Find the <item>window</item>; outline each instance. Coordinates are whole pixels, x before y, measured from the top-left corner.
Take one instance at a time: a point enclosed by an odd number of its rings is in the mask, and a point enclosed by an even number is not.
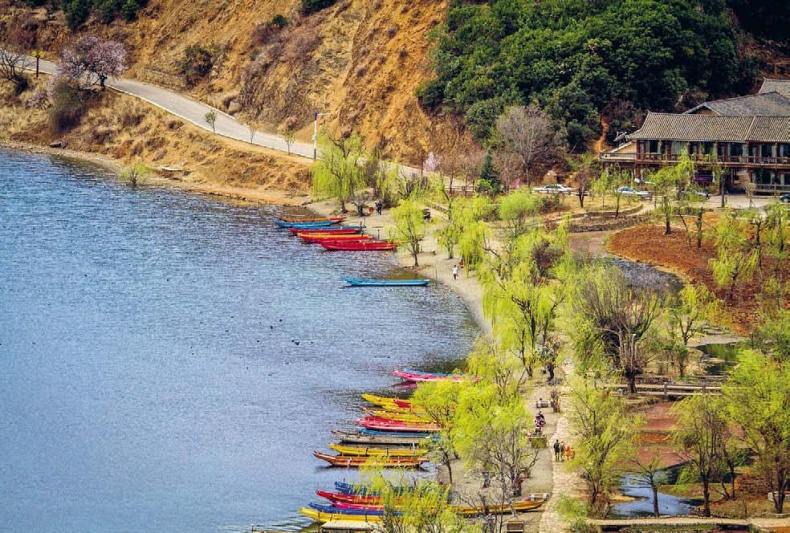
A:
[[[780,144],[779,147],[779,157],[786,157],[784,158],[790,157],[790,144]]]
[[[649,140],[648,143],[647,149],[648,153],[658,153],[659,151],[659,141],[655,140]]]
[[[734,156],[738,157],[743,156],[744,150],[744,145],[740,143],[732,143],[728,146],[730,146],[730,156]]]
[[[765,143],[761,145],[761,148],[760,153],[761,157],[768,158],[774,157],[773,150],[773,145],[769,143]]]

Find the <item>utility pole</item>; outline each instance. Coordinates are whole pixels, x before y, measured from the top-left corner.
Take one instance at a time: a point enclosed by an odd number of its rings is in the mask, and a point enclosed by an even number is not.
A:
[[[44,56],[44,52],[40,50],[35,50],[37,51],[33,51],[31,55],[36,58],[36,68],[35,77],[38,78],[39,76],[39,69],[40,59]]]
[[[316,112],[314,118],[314,122],[313,145],[313,159],[316,160],[317,158],[317,149],[318,127],[318,118],[327,114],[325,113]]]

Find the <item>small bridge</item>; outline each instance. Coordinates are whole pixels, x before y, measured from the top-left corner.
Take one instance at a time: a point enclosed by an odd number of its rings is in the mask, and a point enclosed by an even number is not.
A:
[[[641,395],[654,396],[659,396],[665,398],[691,396],[695,394],[721,394],[721,384],[715,384],[702,383],[698,384],[677,383],[664,382],[666,383],[636,383],[636,392]],[[609,384],[605,387],[616,389],[623,392],[628,390],[628,384]]]

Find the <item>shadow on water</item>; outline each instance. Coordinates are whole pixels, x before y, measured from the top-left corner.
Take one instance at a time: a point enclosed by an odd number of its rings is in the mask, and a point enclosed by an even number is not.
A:
[[[651,489],[638,474],[627,474],[620,479],[620,489],[623,494],[636,500],[613,505],[613,513],[616,517],[627,518],[653,516],[653,497]],[[703,501],[695,499],[683,498],[658,492],[659,511],[662,516],[676,516],[689,515],[696,506],[700,505]],[[681,469],[676,467],[664,471],[664,478],[666,483],[675,483]]]
[[[707,374],[719,376],[723,375],[729,371],[737,361],[737,356],[740,350],[751,346],[747,340],[743,342],[703,344],[695,347],[703,353],[702,358]]]

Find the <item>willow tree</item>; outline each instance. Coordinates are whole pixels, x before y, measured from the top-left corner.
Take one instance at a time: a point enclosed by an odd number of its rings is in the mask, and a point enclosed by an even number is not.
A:
[[[350,136],[343,136],[335,137],[327,134],[321,137],[322,148],[320,157],[312,169],[314,195],[336,198],[340,204],[341,211],[346,212],[346,203],[360,189],[366,186],[365,179],[366,175],[363,163],[366,157],[366,153],[363,142],[357,133]]]
[[[679,198],[678,189],[684,187],[690,183],[693,175],[695,166],[688,154],[684,152],[681,156],[677,164],[664,167],[652,175],[654,193],[658,199],[656,211],[662,218],[665,226],[665,235],[671,234],[671,221],[678,211]]]
[[[457,453],[455,449],[455,419],[459,396],[469,383],[456,383],[449,381],[439,381],[419,385],[411,400],[414,407],[423,411],[428,419],[441,428],[431,441],[430,446],[431,450],[438,455],[441,462],[448,470],[450,483],[453,483],[451,461],[457,457]]]
[[[391,236],[393,240],[407,249],[414,261],[413,267],[419,267],[418,258],[420,251],[420,243],[425,236],[426,232],[426,223],[423,210],[417,202],[412,200],[405,200],[400,203],[400,205],[392,209],[391,214],[395,224],[391,231]]]
[[[709,261],[713,274],[714,280],[718,286],[727,288],[727,299],[732,300],[737,283],[750,280],[758,267],[760,255],[759,249],[751,236],[748,223],[739,211],[731,211],[725,216],[721,218],[716,228],[714,242],[717,255]]]
[[[732,418],[742,431],[743,439],[758,459],[757,464],[764,474],[774,495],[773,502],[776,513],[782,513],[790,474],[790,360],[777,358],[752,350],[744,350],[739,355],[739,364],[730,375],[730,379],[722,386],[725,403]]]
[[[688,345],[691,338],[703,332],[705,322],[717,316],[721,309],[721,303],[711,291],[703,284],[697,283],[684,285],[677,295],[668,297],[668,305],[666,309],[666,320],[670,337],[670,353],[677,368],[680,378],[684,377],[689,355]]]
[[[459,399],[458,414],[456,420],[458,451],[468,468],[478,468],[489,474],[494,482],[490,492],[477,492],[476,497],[467,495],[475,506],[504,505],[520,494],[522,480],[529,476],[537,458],[538,451],[524,435],[535,426],[521,396],[501,397],[493,383],[484,380],[467,389]],[[505,519],[501,514],[492,518],[494,531],[499,531]]]
[[[569,418],[572,430],[576,438],[574,457],[571,464],[573,468],[579,471],[588,488],[588,501],[591,507],[595,508],[601,504],[601,497],[605,497],[615,484],[621,472],[619,467],[628,456],[633,447],[637,422],[627,411],[624,399],[605,389],[597,388],[589,381],[582,378],[576,378],[571,381]]]
[[[529,189],[519,189],[503,197],[499,201],[498,212],[500,220],[504,221],[508,229],[508,237],[512,239],[524,234],[530,227],[536,224],[536,216],[538,215],[542,200],[534,194]]]
[[[577,321],[572,336],[578,354],[584,359],[593,356],[602,356],[609,364],[612,371],[620,373],[627,379],[630,393],[636,393],[636,378],[643,373],[650,359],[650,354],[641,347],[640,343],[653,325],[663,306],[663,294],[651,288],[629,284],[622,272],[611,267],[597,269],[587,272],[574,290],[572,308]]]

